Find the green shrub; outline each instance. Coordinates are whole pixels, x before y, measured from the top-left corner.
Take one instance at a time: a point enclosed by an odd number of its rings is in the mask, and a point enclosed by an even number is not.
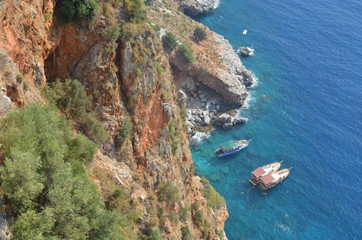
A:
[[[197,226],[200,227],[202,226],[204,222],[203,215],[202,211],[200,210],[200,206],[198,202],[196,202],[191,205],[192,219],[193,223]]]
[[[50,20],[51,16],[51,14],[49,13],[43,13],[44,20],[46,21]]]
[[[77,122],[77,127],[89,137],[93,140],[102,142],[106,140],[107,136],[106,132],[102,123],[97,120],[95,116],[92,112],[92,98],[89,96],[87,96],[84,86],[77,80],[67,79],[63,82],[59,80],[52,84],[52,88],[45,88],[45,94],[48,99],[51,103],[56,105],[68,118],[72,118]]]
[[[60,12],[61,21],[65,23],[78,20],[92,19],[94,14],[94,10],[98,7],[98,4],[96,0],[69,0],[65,1],[61,1]]]
[[[182,43],[178,48],[176,54],[176,56],[180,58],[184,61],[189,64],[192,64],[194,60],[193,53],[192,55],[192,50],[191,50],[189,45],[185,43]]]
[[[162,38],[162,42],[164,49],[166,49],[170,51],[174,50],[177,46],[178,45],[177,40],[174,34],[170,33],[172,32],[167,32]]]
[[[182,238],[180,239],[185,240],[191,240],[192,238],[190,231],[188,226],[183,226],[181,229]]]
[[[206,39],[206,33],[204,29],[199,27],[197,27],[194,31],[193,35],[197,41],[202,41]]]
[[[121,145],[127,140],[129,139],[133,131],[133,125],[131,121],[130,121],[128,117],[125,117],[122,122],[122,124],[116,139]]]
[[[214,189],[208,180],[204,177],[202,177],[201,180],[202,184],[203,182],[203,187],[202,192],[204,196],[207,200],[208,201],[208,205],[213,208],[216,209],[220,208],[220,207],[225,205],[225,201],[223,197],[221,197],[219,193]]]
[[[158,195],[159,201],[171,203],[178,202],[180,198],[178,189],[175,187],[173,182],[169,181],[168,181],[164,183],[160,185],[159,185],[157,193]]]
[[[188,221],[189,217],[189,213],[190,209],[187,207],[185,207],[181,209],[179,213],[179,217],[182,222],[184,222]]]
[[[172,120],[172,121],[169,122],[169,131],[171,142],[173,155],[174,153],[175,155],[178,149],[179,141],[179,134],[178,134],[176,122]]]
[[[147,16],[146,17],[146,12],[143,6],[143,1],[141,0],[124,0],[125,8],[127,11],[131,23],[142,23],[146,20]]]
[[[57,115],[53,107],[37,103],[29,105],[23,109],[17,109],[9,113],[0,123],[0,141],[1,151],[4,155],[4,165],[0,167],[1,185],[7,200],[7,204],[14,219],[12,227],[14,239],[118,239],[121,221],[119,213],[106,210],[102,199],[98,192],[96,187],[88,178],[82,163],[92,161],[95,149],[90,141],[72,132],[71,124],[63,117]],[[78,168],[83,168],[82,172]]]

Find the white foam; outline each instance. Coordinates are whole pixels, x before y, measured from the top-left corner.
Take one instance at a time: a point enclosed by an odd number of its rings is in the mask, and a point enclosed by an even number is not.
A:
[[[214,9],[218,8],[220,4],[220,0],[215,0],[214,3],[213,9]]]
[[[211,135],[211,133],[209,132],[196,132],[190,139],[190,143],[194,145],[198,145],[200,142],[210,137]]]

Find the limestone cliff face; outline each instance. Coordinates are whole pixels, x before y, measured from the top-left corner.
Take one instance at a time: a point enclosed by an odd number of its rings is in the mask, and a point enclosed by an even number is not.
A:
[[[100,167],[129,193],[131,198],[139,203],[138,207],[142,213],[133,226],[135,232],[143,232],[150,226],[162,226],[162,239],[181,239],[181,227],[188,225],[195,239],[221,239],[223,226],[228,214],[225,206],[212,209],[202,193],[203,185],[198,177],[194,175],[193,163],[188,145],[188,138],[176,93],[180,78],[196,77],[207,86],[216,89],[220,88],[217,92],[229,101],[241,100],[245,91],[242,82],[242,66],[222,67],[216,73],[203,66],[201,61],[184,68],[178,64],[176,59],[163,53],[158,33],[146,23],[140,28],[126,21],[123,6],[113,7],[112,14],[116,22],[111,26],[105,11],[97,13],[93,22],[72,23],[61,26],[54,12],[59,1],[45,0],[31,0],[17,1],[8,0],[0,2],[0,88],[0,114],[5,115],[12,107],[21,107],[33,101],[44,101],[38,88],[58,79],[74,78],[79,80],[86,88],[88,94],[94,97],[94,110],[99,120],[103,122],[108,134],[107,142],[98,144],[99,150],[91,167]],[[177,187],[181,201],[171,204],[156,201],[158,185],[171,180]],[[199,203],[198,209],[203,213],[203,225],[196,224],[191,217],[181,222],[170,217],[186,209],[189,215],[195,214],[189,208],[195,203]],[[126,121],[130,121],[133,125],[132,133],[129,139],[122,144],[117,141],[119,130]],[[123,28],[123,35],[116,39],[109,38],[108,32],[115,23]],[[211,64],[227,65],[229,61],[235,61],[226,53],[219,56],[226,60],[215,61]],[[102,193],[102,182],[98,176],[92,177]],[[232,79],[228,84],[219,79]],[[100,6],[104,7],[106,3],[100,0]],[[182,75],[185,70],[190,70],[188,74]],[[180,75],[174,73],[179,70]]]

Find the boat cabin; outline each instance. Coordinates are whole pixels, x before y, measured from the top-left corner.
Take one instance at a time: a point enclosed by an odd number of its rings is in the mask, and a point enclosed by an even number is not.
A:
[[[260,179],[260,184],[265,187],[268,187],[274,184],[276,179],[271,175],[273,174],[267,174],[263,176]]]
[[[236,146],[237,148],[238,146],[235,141],[229,141],[221,145],[221,147],[220,147],[223,152],[227,152],[235,150]]]

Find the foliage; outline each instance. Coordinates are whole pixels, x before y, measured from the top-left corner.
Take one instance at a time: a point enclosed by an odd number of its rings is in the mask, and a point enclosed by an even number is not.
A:
[[[65,1],[61,1],[60,12],[61,22],[62,20],[65,24],[66,23],[73,21],[89,19],[93,18],[94,11],[97,7],[99,3],[95,0],[67,0]]]
[[[202,41],[206,39],[206,33],[204,29],[200,27],[197,27],[194,31],[193,35],[197,41]]]
[[[159,76],[163,73],[163,66],[159,63],[157,61],[156,66],[156,70]]]
[[[192,220],[195,225],[199,227],[201,227],[202,226],[204,222],[203,215],[202,211],[200,210],[200,206],[198,202],[194,202],[191,207],[192,215]]]
[[[132,133],[133,129],[133,124],[128,117],[125,117],[122,122],[122,123],[121,127],[117,136],[117,141],[121,144],[122,144],[128,139],[129,139]]]
[[[188,226],[184,226],[181,228],[181,232],[182,236],[181,239],[184,240],[191,240],[192,238],[190,231]]]
[[[184,222],[188,221],[189,217],[189,213],[190,209],[187,207],[185,207],[181,209],[179,213],[179,217],[182,222]]]
[[[143,6],[143,1],[141,0],[124,0],[125,9],[126,9],[131,23],[143,23],[146,19],[146,12]]]
[[[172,121],[169,122],[169,132],[171,140],[172,146],[172,150],[173,154],[177,154],[176,153],[178,149],[179,141],[179,134],[178,134],[176,122],[172,120]]]
[[[178,45],[177,40],[174,34],[170,32],[167,32],[162,38],[162,43],[164,48],[170,51],[174,50]]]
[[[49,13],[43,13],[44,20],[46,21],[50,20],[51,16],[51,14]]]
[[[157,193],[158,195],[159,201],[171,203],[178,202],[180,198],[178,189],[175,187],[173,182],[172,181],[168,181],[164,183],[160,185],[159,185]]]
[[[92,98],[89,96],[87,96],[84,86],[77,80],[70,79],[66,79],[64,82],[59,80],[52,84],[50,89],[48,86],[45,90],[45,93],[49,101],[57,106],[68,118],[72,118],[76,121],[78,129],[84,132],[87,136],[93,140],[102,142],[106,140],[107,136],[106,132],[102,123],[97,120],[95,116],[92,112]]]
[[[4,165],[0,167],[1,177],[1,187],[4,191],[11,214],[15,217],[12,227],[14,239],[106,239],[119,239],[120,214],[106,210],[103,202],[94,184],[90,182],[82,165],[83,162],[91,162],[95,151],[94,143],[79,135],[72,132],[71,124],[62,116],[57,116],[53,107],[38,103],[29,105],[25,108],[12,111],[0,122],[0,146],[5,158]]]
[[[182,43],[178,48],[176,54],[176,56],[180,58],[184,61],[189,64],[192,64],[194,60],[194,58],[192,52],[192,51],[189,45],[185,43]]]
[[[201,180],[202,184],[203,182],[203,187],[202,192],[204,196],[208,201],[208,205],[213,208],[216,209],[220,208],[220,207],[225,205],[225,201],[223,197],[221,197],[219,193],[214,189],[208,180],[204,177],[202,177]]]

